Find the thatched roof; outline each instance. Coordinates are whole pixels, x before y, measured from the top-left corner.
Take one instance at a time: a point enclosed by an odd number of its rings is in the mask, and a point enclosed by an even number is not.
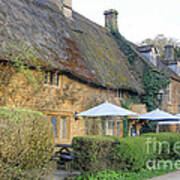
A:
[[[133,68],[129,63],[126,55],[119,46],[119,45],[114,39],[113,35],[105,28],[98,25],[75,12],[73,12],[73,21],[65,18],[56,5],[51,3],[50,0],[0,0],[0,55],[3,59],[1,44],[15,43],[18,41],[22,41],[33,49],[41,58],[43,60],[47,67],[70,73],[74,76],[88,82],[99,86],[112,88],[113,89],[125,89],[140,93],[143,92],[141,81],[141,76],[137,72],[133,73]],[[136,60],[140,55],[135,52],[137,56]],[[135,48],[130,50],[134,52]],[[140,57],[139,61],[143,60]]]

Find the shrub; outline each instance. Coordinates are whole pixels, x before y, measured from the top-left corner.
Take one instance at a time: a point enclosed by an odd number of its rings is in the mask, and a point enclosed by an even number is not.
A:
[[[149,133],[147,134],[143,134],[142,136],[147,139],[148,138],[150,138],[151,144],[153,144],[154,148],[154,153],[157,153],[158,159],[167,160],[179,159],[180,157],[180,149],[176,148],[176,152],[174,149],[174,148],[177,142],[179,147],[180,143],[180,134],[178,133],[159,133],[157,134],[153,133]]]
[[[82,171],[95,171],[99,169],[103,169],[109,167],[110,163],[109,154],[115,141],[115,140],[112,139],[108,137],[98,136],[88,136],[84,137],[75,137],[72,142],[73,149],[77,158],[75,161],[76,168],[77,168]]]
[[[126,138],[121,138],[110,136],[106,136],[102,137],[98,136],[100,137],[77,137],[73,139],[73,148],[75,152],[78,156],[76,161],[76,165],[77,163],[79,169],[83,170],[96,171],[96,170],[108,168],[118,170],[116,169],[120,169],[126,171],[136,171],[140,169],[145,166],[147,160],[152,159],[156,156],[151,153],[147,153],[145,141],[145,138],[140,137]]]
[[[124,171],[137,171],[145,167],[147,161],[152,159],[156,158],[156,154],[153,154],[152,150],[152,146],[148,147],[150,148],[149,153],[148,151],[146,143],[146,139],[142,137],[129,137],[125,138],[111,137],[112,138],[119,142],[119,145],[115,146],[112,150],[112,163],[111,168],[116,170],[120,169]]]
[[[111,136],[103,136],[81,137],[77,137],[73,139],[73,147],[75,152],[77,156],[76,163],[77,167],[83,171],[91,171],[91,172],[104,169],[120,170],[130,172],[136,172],[142,169],[142,168],[146,168],[146,163],[150,160],[172,160],[179,159],[180,155],[180,148],[175,150],[179,150],[179,152],[174,152],[174,147],[175,143],[179,142],[180,138],[180,134],[176,133],[161,133],[159,134],[147,134],[140,137],[132,137],[122,138]],[[159,146],[159,142],[162,143],[162,146]],[[151,138],[149,143],[147,138]],[[169,146],[168,148],[167,143]]]
[[[25,109],[14,108],[6,107],[0,107],[0,138],[1,136],[0,143],[0,174],[1,180],[19,180],[40,179],[43,174],[44,174],[50,159],[52,155],[54,145],[54,141],[53,132],[50,122],[46,116],[39,112],[32,111]]]

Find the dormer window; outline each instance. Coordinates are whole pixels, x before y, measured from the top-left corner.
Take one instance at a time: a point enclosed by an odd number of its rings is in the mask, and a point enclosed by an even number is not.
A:
[[[50,71],[46,71],[44,77],[45,75],[44,79],[44,83],[47,84],[52,85],[59,86],[59,73],[57,73]]]

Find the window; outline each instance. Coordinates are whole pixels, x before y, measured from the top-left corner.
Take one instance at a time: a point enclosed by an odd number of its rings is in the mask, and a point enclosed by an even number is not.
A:
[[[124,98],[125,94],[123,90],[122,90],[121,94],[121,98]]]
[[[51,121],[53,125],[54,134],[57,139],[58,134],[57,136],[57,122],[58,118],[56,117],[51,117]]]
[[[69,122],[68,117],[62,116],[60,119],[60,139],[68,139],[69,137],[69,135],[70,131],[69,133],[70,129],[69,126]]]
[[[167,88],[167,97],[168,95],[167,99],[168,97],[168,102],[171,103],[171,84],[169,84],[169,86]]]
[[[51,121],[53,126],[53,129],[54,133],[56,139],[57,138],[60,140],[65,139],[69,139],[70,137],[70,123],[69,116],[53,115],[49,115]]]
[[[46,71],[45,74],[44,80],[45,78],[44,83],[47,84],[59,86],[59,73],[51,72]]]
[[[56,73],[56,86],[59,86],[59,73]]]
[[[114,121],[107,120],[107,135],[114,135]]]
[[[102,118],[102,134],[105,135],[116,136],[120,137],[121,135],[121,120],[117,119],[112,120],[111,118],[111,120],[104,118]]]
[[[120,98],[121,96],[121,90],[116,90],[115,93],[115,97],[116,97]]]
[[[116,90],[115,93],[115,97],[122,98],[126,97],[125,96],[125,91],[121,90]]]
[[[120,99],[121,95],[121,90],[118,90],[118,96]]]
[[[54,75],[55,73],[54,72],[50,72],[50,84],[53,85],[54,83]]]

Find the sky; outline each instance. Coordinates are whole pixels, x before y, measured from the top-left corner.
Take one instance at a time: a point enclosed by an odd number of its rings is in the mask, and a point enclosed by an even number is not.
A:
[[[159,34],[163,34],[167,37],[175,38],[180,40],[180,0],[72,0],[73,4],[73,9],[86,17],[100,25],[104,26],[104,18],[103,11],[110,9],[115,9],[119,12],[118,19],[118,25],[120,33],[126,38],[134,43],[138,43],[147,38],[153,38]]]

